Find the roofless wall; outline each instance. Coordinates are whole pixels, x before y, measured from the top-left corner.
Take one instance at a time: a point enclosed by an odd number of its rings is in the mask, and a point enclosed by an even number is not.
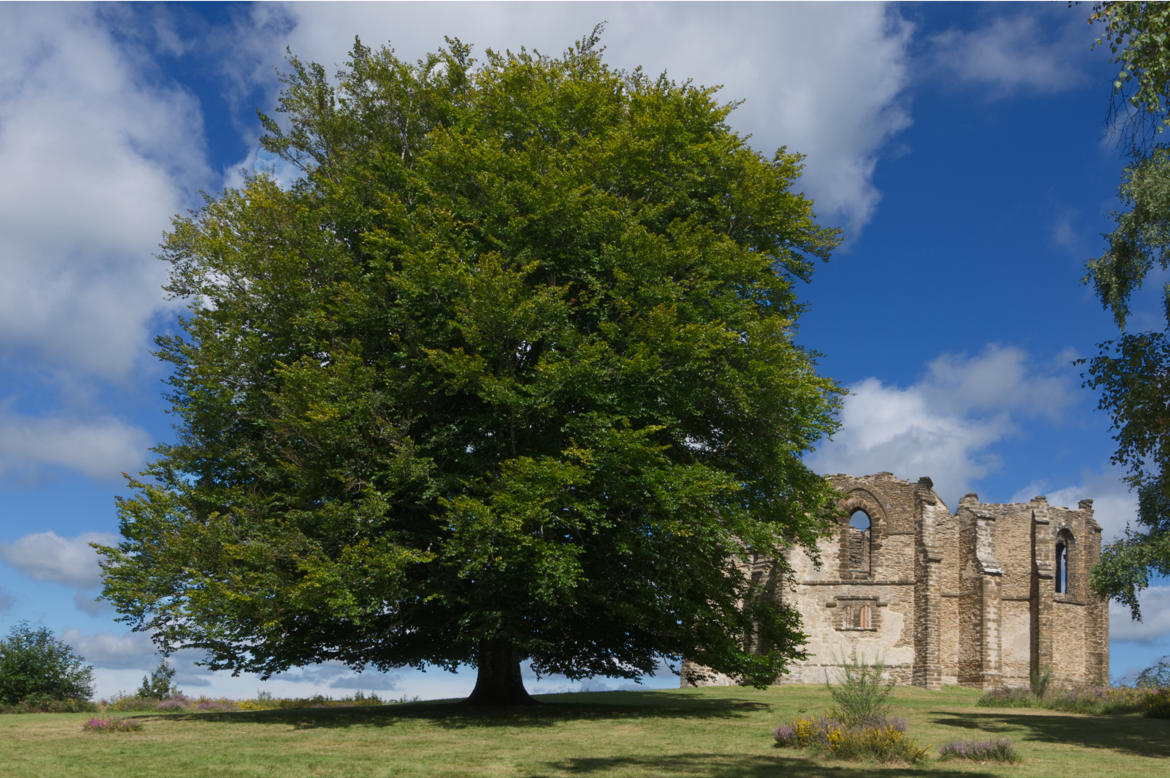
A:
[[[1092,500],[1082,500],[1076,510],[1049,505],[1043,496],[1018,504],[982,504],[974,493],[964,496],[953,514],[934,490],[930,477],[910,483],[885,472],[867,476],[833,475],[829,479],[842,494],[837,532],[819,546],[820,566],[799,549],[788,560],[794,575],[794,589],[776,589],[800,611],[808,638],[807,659],[794,665],[778,683],[820,683],[836,677],[834,668],[855,655],[869,662],[882,660],[895,683],[935,688],[952,683],[988,689],[1004,687],[1027,688],[1033,672],[1050,671],[1056,685],[1104,684],[1108,677],[1108,603],[1090,590],[1087,574],[1100,555],[1101,529],[1093,517]],[[729,685],[736,681],[684,662],[683,685]],[[753,565],[766,573],[767,561],[756,560]]]

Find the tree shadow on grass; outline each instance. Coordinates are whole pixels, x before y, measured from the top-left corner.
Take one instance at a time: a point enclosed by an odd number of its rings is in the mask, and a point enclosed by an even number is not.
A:
[[[843,765],[827,765],[805,756],[778,755],[774,757],[757,755],[731,755],[719,753],[688,753],[661,756],[574,758],[558,762],[545,763],[544,770],[528,773],[532,776],[545,775],[551,772],[587,775],[606,775],[621,770],[633,774],[687,776],[745,776],[749,778],[760,777],[791,776],[868,778],[872,776],[931,776],[947,778],[991,778],[995,773],[964,771],[951,771],[936,765],[920,767],[906,765],[884,766],[873,764]]]
[[[1043,713],[965,713],[958,715],[949,713],[933,719],[932,723],[1001,735],[1010,730],[1020,731],[1025,740],[1067,744],[1073,746],[1123,751],[1149,757],[1170,757],[1170,729],[1166,722],[1133,715],[1066,715]]]
[[[622,692],[620,696],[607,697],[605,693],[571,695],[575,700],[565,701],[570,695],[555,695],[552,700],[531,706],[509,707],[470,706],[458,701],[443,701],[404,703],[376,706],[324,707],[219,713],[166,714],[165,719],[228,722],[242,724],[283,724],[302,729],[359,726],[392,726],[411,721],[419,721],[449,729],[472,727],[550,727],[566,721],[610,721],[645,719],[685,719],[730,720],[769,709],[769,704],[758,702],[686,696],[666,696],[656,692]]]

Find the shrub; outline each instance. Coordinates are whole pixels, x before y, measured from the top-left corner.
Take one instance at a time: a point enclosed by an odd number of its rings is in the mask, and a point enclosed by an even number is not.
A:
[[[166,699],[159,700],[153,709],[160,711],[166,711],[187,710],[190,702],[186,696],[180,693],[169,695]]]
[[[155,699],[142,698],[135,695],[129,695],[121,694],[104,703],[103,707],[105,711],[120,712],[147,712],[155,710],[160,701]]]
[[[880,762],[901,761],[915,764],[926,759],[929,753],[929,747],[920,747],[905,734],[905,721],[898,718],[871,719],[865,724],[852,727],[837,719],[823,716],[815,716],[783,724],[774,731],[773,735],[779,747],[803,747],[837,759],[852,760],[873,759]]]
[[[1163,656],[1153,665],[1143,670],[1136,679],[1135,685],[1139,687],[1154,688],[1170,688],[1170,656]]]
[[[0,704],[0,713],[68,713],[95,712],[99,707],[93,702],[88,700],[68,699],[55,699],[42,695],[32,695],[19,703],[13,704]]]
[[[1044,699],[1048,692],[1052,679],[1052,670],[1048,667],[1043,667],[1039,669],[1032,671],[1030,675],[1030,684],[1031,692],[1039,699]]]
[[[119,732],[136,731],[141,730],[142,726],[140,722],[133,721],[117,718],[93,718],[83,723],[82,727],[84,731],[99,732]]]
[[[945,744],[940,749],[939,754],[942,759],[961,759],[980,762],[997,762],[1016,763],[1022,759],[1009,739],[997,739],[984,741],[957,741]]]
[[[27,622],[21,622],[12,628],[5,640],[0,641],[0,705],[20,705],[30,700],[45,701],[69,700],[86,701],[91,697],[93,685],[93,671],[73,650],[69,645],[55,638],[51,631],[46,628],[32,629]]]
[[[888,712],[887,700],[893,688],[893,681],[883,681],[884,663],[880,659],[872,664],[864,663],[854,652],[849,661],[841,661],[842,681],[835,685],[825,681],[836,706],[835,714],[846,726],[853,727],[872,721],[884,719]]]
[[[225,699],[214,699],[200,698],[194,705],[192,710],[196,712],[222,712],[235,711],[240,709],[237,703],[231,700]]]
[[[1039,707],[1059,711],[1098,715],[1129,713],[1147,710],[1149,706],[1147,701],[1159,691],[1155,689],[1134,687],[1097,687],[1066,689],[1056,693],[1050,693],[1041,699],[1030,691],[1019,689],[999,689],[985,693],[978,701],[977,705],[989,707]]]
[[[1155,690],[1144,699],[1142,712],[1146,717],[1153,718],[1166,719],[1170,718],[1170,689],[1166,688],[1160,688]]]
[[[261,693],[254,699],[237,702],[238,709],[251,711],[279,709],[291,709],[315,707],[351,707],[374,706],[405,702],[417,701],[417,697],[410,699],[403,697],[397,700],[383,700],[375,693],[365,693],[358,691],[353,696],[337,699],[322,695],[303,698],[275,698],[266,693]]]

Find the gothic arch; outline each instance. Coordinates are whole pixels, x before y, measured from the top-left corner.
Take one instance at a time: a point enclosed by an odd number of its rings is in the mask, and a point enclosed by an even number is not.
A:
[[[885,508],[872,492],[863,488],[856,488],[849,491],[846,496],[839,504],[839,568],[842,579],[865,579],[872,578],[877,565],[881,543],[887,531],[888,524]],[[853,518],[863,513],[867,521],[858,521]]]
[[[1062,528],[1056,533],[1054,575],[1055,593],[1060,594],[1070,594],[1076,582],[1073,560],[1074,556],[1075,538],[1071,531],[1066,528]]]

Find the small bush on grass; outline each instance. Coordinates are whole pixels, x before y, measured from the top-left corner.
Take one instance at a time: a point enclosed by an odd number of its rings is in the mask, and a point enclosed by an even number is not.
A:
[[[774,731],[773,735],[779,747],[802,747],[832,758],[855,761],[871,759],[881,762],[899,761],[913,764],[924,761],[929,756],[929,747],[920,747],[905,734],[905,721],[895,718],[871,719],[861,726],[849,726],[834,717],[814,716],[783,724]]]
[[[839,684],[831,684],[826,680],[827,687],[836,705],[835,714],[847,727],[855,727],[874,721],[884,720],[888,713],[887,700],[893,689],[893,680],[883,682],[884,662],[880,659],[872,664],[860,660],[855,651],[848,661],[840,660],[842,679]]]
[[[83,723],[82,727],[84,731],[108,733],[109,732],[120,732],[137,731],[142,729],[142,724],[139,722],[126,720],[119,718],[93,718]]]
[[[940,749],[939,754],[942,759],[960,759],[978,762],[993,762],[1016,763],[1022,760],[1009,739],[997,739],[984,741],[957,741],[945,744]]]
[[[154,708],[157,711],[186,711],[190,706],[191,702],[184,694],[178,693],[156,701]]]

